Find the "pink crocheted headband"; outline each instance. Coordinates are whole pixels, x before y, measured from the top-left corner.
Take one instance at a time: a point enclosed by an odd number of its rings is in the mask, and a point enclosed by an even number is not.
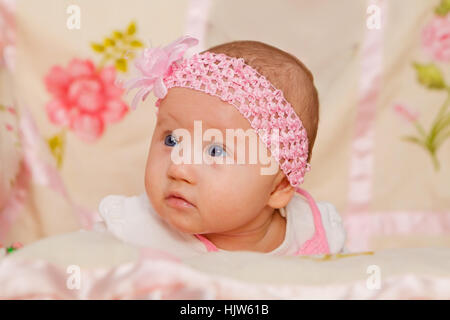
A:
[[[302,183],[305,173],[310,170],[310,165],[307,161],[308,157],[308,142],[307,133],[301,121],[290,104],[284,97],[282,91],[274,87],[269,80],[245,63],[244,59],[230,57],[224,54],[216,54],[208,51],[195,54],[189,59],[183,58],[183,54],[188,48],[197,44],[198,40],[189,36],[184,36],[164,48],[149,48],[144,50],[141,56],[136,59],[135,65],[142,75],[128,81],[125,85],[126,89],[140,88],[132,102],[133,110],[138,102],[145,99],[152,90],[158,99],[155,105],[159,107],[160,102],[166,95],[169,89],[175,87],[184,87],[204,92],[217,97],[226,102],[235,106],[240,113],[248,120],[251,126],[258,134],[269,150],[271,150],[271,134],[278,134],[279,152],[273,154],[292,186],[296,187]]]

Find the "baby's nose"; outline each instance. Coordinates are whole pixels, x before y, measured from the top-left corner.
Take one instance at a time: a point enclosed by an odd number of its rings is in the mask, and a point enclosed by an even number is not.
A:
[[[194,169],[192,164],[180,163],[181,164],[174,163],[173,160],[169,166],[167,173],[169,179],[175,180],[184,181],[190,184],[191,184],[195,183],[195,174]]]

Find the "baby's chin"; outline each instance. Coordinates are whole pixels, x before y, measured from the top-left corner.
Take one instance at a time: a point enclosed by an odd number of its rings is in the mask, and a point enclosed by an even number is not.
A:
[[[199,233],[203,231],[199,224],[194,221],[192,221],[191,217],[186,217],[184,218],[179,215],[179,213],[169,212],[171,211],[163,208],[163,212],[158,212],[158,215],[172,228],[180,232],[190,234],[194,234]]]

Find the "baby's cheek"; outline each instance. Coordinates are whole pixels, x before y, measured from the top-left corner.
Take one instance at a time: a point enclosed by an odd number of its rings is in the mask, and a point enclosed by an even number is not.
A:
[[[163,186],[165,185],[163,179],[163,175],[164,173],[161,168],[158,168],[158,163],[150,160],[147,163],[145,174],[145,186],[147,194],[155,201],[159,198],[163,197],[163,191],[164,193]]]
[[[153,172],[153,168],[151,163],[147,163],[144,180],[145,180],[145,186],[148,193],[153,189],[153,183],[152,183],[155,178]]]
[[[236,220],[236,216],[245,204],[246,203],[245,198],[234,186],[226,185],[217,185],[208,190],[208,195],[204,199],[206,202],[207,215],[206,219],[217,224],[226,224],[231,223]]]

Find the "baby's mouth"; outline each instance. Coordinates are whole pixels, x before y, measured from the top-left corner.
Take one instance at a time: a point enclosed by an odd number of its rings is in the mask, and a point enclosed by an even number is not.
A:
[[[193,208],[196,206],[184,198],[181,194],[177,193],[170,193],[165,199],[168,205],[172,207],[181,209],[184,208]]]

